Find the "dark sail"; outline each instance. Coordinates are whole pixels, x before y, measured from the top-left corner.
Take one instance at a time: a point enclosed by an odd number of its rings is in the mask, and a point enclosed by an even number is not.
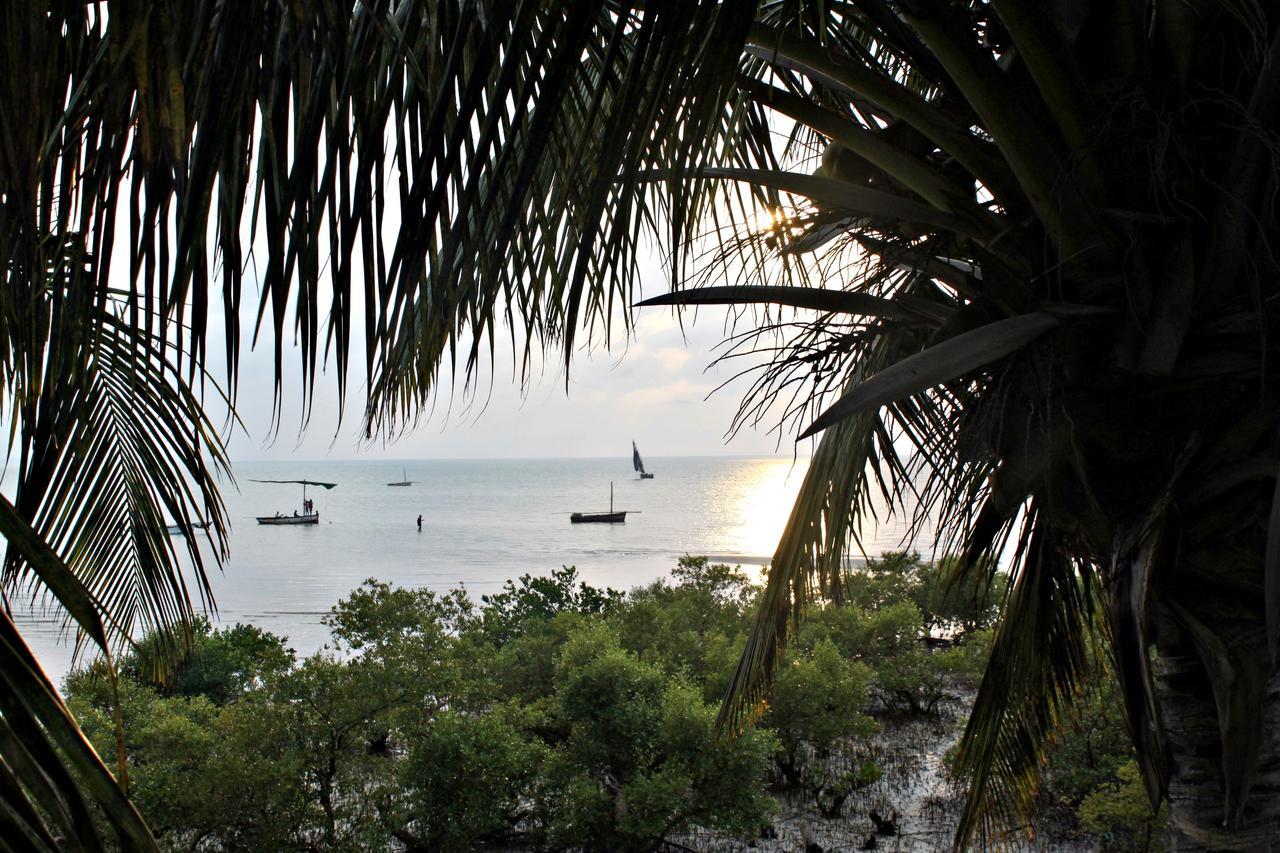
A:
[[[293,483],[305,485],[318,486],[328,489],[332,489],[339,484],[305,480],[278,480],[256,479],[251,479],[252,482],[269,483]]]
[[[634,469],[642,474],[645,473],[644,465],[635,443],[633,439],[633,463]]]

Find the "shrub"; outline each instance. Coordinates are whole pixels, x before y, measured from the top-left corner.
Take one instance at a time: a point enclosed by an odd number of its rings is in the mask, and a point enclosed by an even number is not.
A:
[[[1078,813],[1082,826],[1100,839],[1108,851],[1162,851],[1167,833],[1167,809],[1163,804],[1158,815],[1153,812],[1135,760],[1130,760],[1119,768],[1113,781],[1104,783],[1084,798],[1079,807]]]

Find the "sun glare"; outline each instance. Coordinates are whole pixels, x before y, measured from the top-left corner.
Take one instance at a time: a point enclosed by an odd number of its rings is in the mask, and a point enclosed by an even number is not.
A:
[[[738,507],[738,522],[729,537],[743,553],[768,557],[772,555],[783,531],[809,463],[808,459],[784,460],[762,460],[752,465],[732,485]]]
[[[791,225],[791,216],[780,207],[768,207],[757,210],[754,215],[754,230],[758,233],[763,233],[785,229]]]

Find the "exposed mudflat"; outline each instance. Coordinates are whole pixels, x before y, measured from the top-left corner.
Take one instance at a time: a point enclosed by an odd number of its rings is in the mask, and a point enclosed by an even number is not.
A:
[[[858,759],[870,758],[884,770],[881,779],[849,795],[836,818],[824,817],[807,791],[774,790],[780,807],[769,827],[757,839],[730,839],[708,832],[675,837],[667,849],[707,851],[805,851],[807,843],[814,842],[825,851],[875,850],[908,853],[949,850],[962,803],[962,793],[948,780],[944,762],[946,754],[958,741],[968,709],[968,697],[947,702],[936,716],[907,719],[882,719],[882,729]],[[1051,832],[1040,830],[1031,841],[1021,835],[1005,839],[1005,849],[1030,853],[1078,853],[1097,849],[1096,845],[1073,839],[1054,839]],[[870,814],[874,811],[883,819],[897,813],[897,835],[878,835]]]

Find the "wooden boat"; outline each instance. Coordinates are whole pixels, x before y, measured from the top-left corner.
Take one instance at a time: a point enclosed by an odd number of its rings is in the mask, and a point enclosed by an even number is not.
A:
[[[570,518],[571,523],[624,523],[628,511],[615,511],[613,507],[613,484],[610,483],[610,510],[606,512],[577,512],[571,513]]]
[[[403,480],[398,482],[392,482],[385,484],[390,487],[406,487],[412,485],[412,481],[407,480],[407,470],[402,468],[402,474]]]
[[[191,521],[189,524],[190,529],[194,531],[207,529],[211,525],[211,521]],[[179,524],[166,525],[167,532],[171,535],[185,535],[185,531],[183,526]]]
[[[570,519],[571,523],[625,523],[625,517],[628,511],[620,511],[616,512],[601,512],[589,513],[575,512],[570,515]]]
[[[308,514],[296,514],[289,516],[278,514],[276,516],[258,517],[256,519],[259,524],[270,525],[314,525],[319,523],[319,511]]]
[[[331,483],[303,480],[252,480],[253,482],[270,483],[295,483],[303,485],[302,502],[302,512],[294,511],[292,515],[287,515],[279,512],[272,516],[255,517],[258,523],[264,525],[317,525],[319,521],[319,510],[310,510],[306,495],[307,486],[318,486],[329,490],[336,487],[337,483]]]
[[[633,464],[634,468],[639,474],[639,479],[653,479],[654,474],[646,472],[642,459],[638,451],[635,441],[633,439]]]

